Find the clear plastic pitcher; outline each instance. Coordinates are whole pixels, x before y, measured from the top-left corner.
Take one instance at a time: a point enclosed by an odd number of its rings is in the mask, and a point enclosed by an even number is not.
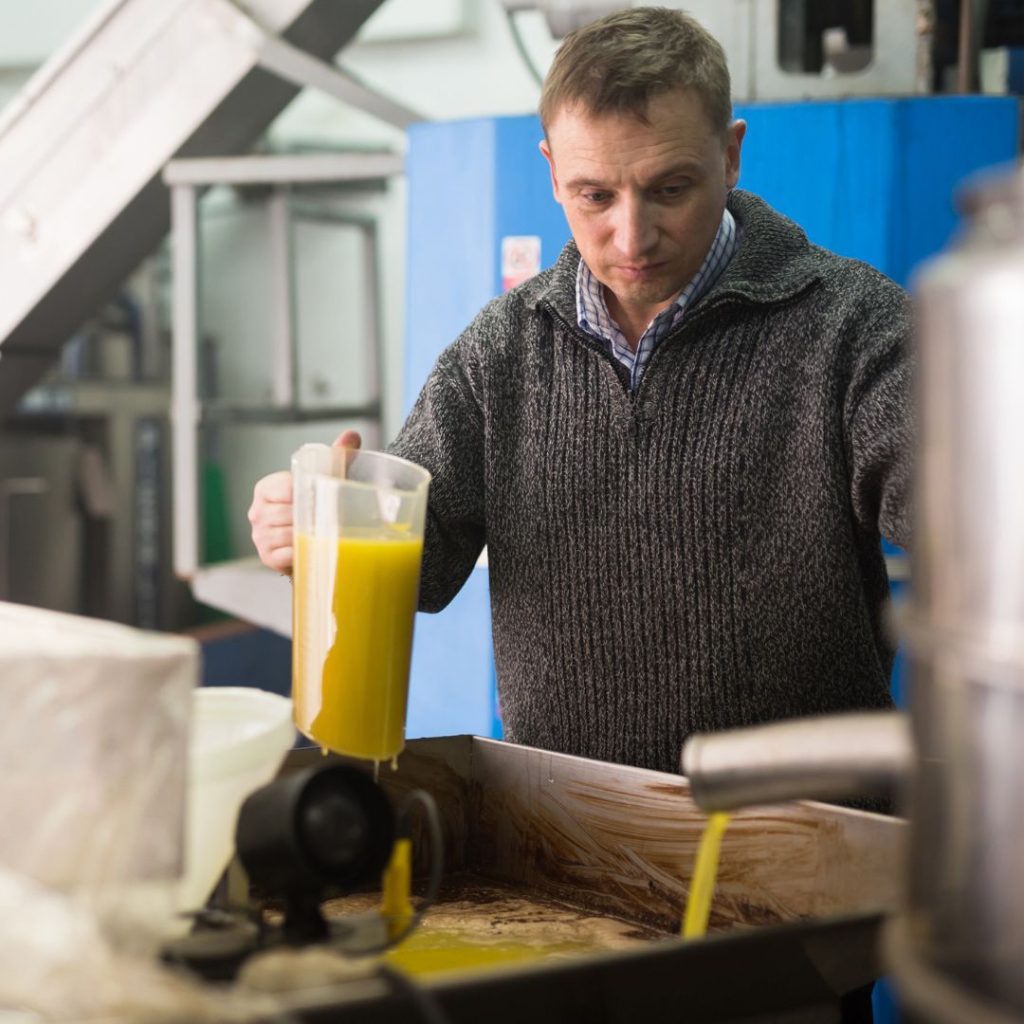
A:
[[[384,453],[306,444],[293,455],[293,698],[296,727],[326,750],[377,762],[396,758],[403,748],[413,628],[417,604],[425,518],[430,474],[417,465]]]

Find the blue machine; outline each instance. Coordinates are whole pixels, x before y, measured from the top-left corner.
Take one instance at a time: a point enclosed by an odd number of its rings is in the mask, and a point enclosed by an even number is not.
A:
[[[1019,105],[1015,98],[966,96],[738,105],[736,115],[748,121],[740,183],[803,226],[811,240],[839,253],[867,261],[903,285],[909,285],[915,266],[944,246],[956,228],[954,189],[972,171],[1017,157]],[[502,287],[501,240],[512,235],[539,237],[542,267],[553,263],[569,235],[564,216],[552,197],[547,166],[536,149],[542,132],[534,115],[412,126],[408,138],[409,211],[405,407],[409,409],[439,354]],[[408,734],[414,736],[466,733],[501,736],[494,685],[486,570],[479,567],[454,602],[438,616],[418,616],[411,683]]]

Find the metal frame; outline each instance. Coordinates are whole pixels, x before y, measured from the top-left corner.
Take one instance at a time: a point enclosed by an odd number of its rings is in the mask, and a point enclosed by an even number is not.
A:
[[[165,169],[164,180],[171,188],[173,261],[172,390],[172,458],[174,571],[179,577],[192,580],[201,564],[199,545],[199,432],[206,422],[294,422],[355,417],[380,418],[383,369],[383,347],[376,226],[370,219],[339,214],[318,217],[356,226],[364,232],[369,309],[368,324],[374,352],[367,382],[372,399],[364,406],[300,408],[297,382],[298,360],[294,320],[294,281],[292,267],[292,217],[309,218],[306,206],[292,207],[291,192],[299,185],[338,185],[381,180],[403,172],[402,157],[383,153],[329,155],[207,158],[172,161]],[[198,279],[199,267],[198,200],[200,190],[213,185],[261,185],[272,187],[268,208],[274,282],[272,317],[274,324],[274,392],[271,406],[242,406],[202,401],[199,395],[198,364]]]
[[[45,477],[31,477],[19,476],[0,480],[0,599],[11,600],[11,575],[10,571],[11,551],[11,507],[15,499],[19,498],[44,495],[49,490],[49,483]]]
[[[291,231],[288,194],[285,189],[276,188],[268,200],[268,217],[271,257],[272,364],[273,368],[272,389],[273,404],[284,409],[294,409],[298,403],[298,374],[297,340],[295,330],[295,284],[293,270],[293,237]]]
[[[0,114],[0,268],[7,286],[0,314],[0,340],[5,366],[0,378],[0,412],[10,411],[57,357],[62,344],[152,251],[168,231],[169,205],[161,173],[176,156],[200,157],[244,153],[303,86],[315,88],[401,128],[416,114],[380,96],[334,65],[333,60],[379,7],[381,0],[148,0],[107,0],[70,43],[54,55]]]
[[[369,217],[329,210],[314,209],[298,201],[291,204],[291,223],[305,220],[323,223],[335,223],[358,228],[363,235],[364,272],[367,285],[367,332],[374,339],[373,356],[367,367],[366,392],[377,397],[377,403],[357,408],[336,407],[332,412],[332,416],[339,419],[363,415],[377,417],[381,416],[384,390],[384,361],[383,328],[381,313],[383,299],[379,270],[379,241],[376,221]],[[323,418],[322,408],[313,411],[316,418]],[[302,410],[295,410],[299,418],[305,418]]]
[[[174,569],[178,576],[189,576],[199,564],[198,549],[198,455],[199,403],[197,393],[198,311],[198,198],[194,186],[180,186],[172,188],[172,389],[171,412],[172,438],[172,489]]]
[[[267,32],[263,38],[258,58],[261,65],[286,80],[302,86],[309,85],[399,128],[405,129],[415,121],[422,120],[422,116],[409,108],[370,89],[355,79],[352,74],[315,57],[298,47],[293,46],[280,37]]]

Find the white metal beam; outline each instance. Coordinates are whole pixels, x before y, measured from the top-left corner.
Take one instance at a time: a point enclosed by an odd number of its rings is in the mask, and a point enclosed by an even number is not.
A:
[[[415,122],[425,120],[424,116],[368,87],[340,68],[319,59],[275,36],[266,34],[258,53],[258,62],[264,67],[285,80],[297,85],[313,87],[345,103],[403,130]]]
[[[174,571],[180,578],[191,579],[199,564],[199,504],[198,427],[200,414],[197,365],[198,343],[198,216],[196,188],[188,185],[177,185],[172,190],[173,343],[172,350],[172,487],[173,493]]]
[[[271,184],[277,185],[283,182],[298,184],[370,181],[389,178],[404,172],[404,161],[401,155],[385,152],[355,153],[336,154],[266,155],[174,159],[166,165],[163,174],[164,181],[171,186],[188,184],[198,186]]]
[[[271,269],[270,297],[271,301],[272,347],[272,399],[275,406],[287,409],[297,406],[297,357],[295,331],[293,261],[293,241],[288,188],[284,186],[275,189],[268,201],[268,217]]]

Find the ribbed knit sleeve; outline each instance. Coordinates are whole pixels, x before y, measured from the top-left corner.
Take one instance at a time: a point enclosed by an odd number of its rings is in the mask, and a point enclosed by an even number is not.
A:
[[[421,611],[437,612],[448,604],[468,578],[485,544],[484,497],[484,428],[480,396],[479,363],[474,340],[488,314],[483,312],[465,333],[440,356],[401,431],[387,450],[426,468],[432,474],[419,602]]]
[[[849,364],[841,373],[847,384],[842,406],[844,435],[850,474],[851,501],[858,524],[867,532],[877,531],[892,542],[905,547],[909,545],[911,522],[911,461],[913,445],[911,322],[910,302],[905,292],[866,265],[847,264],[848,276],[865,279],[855,285],[873,300],[856,311],[845,325],[839,353]]]

